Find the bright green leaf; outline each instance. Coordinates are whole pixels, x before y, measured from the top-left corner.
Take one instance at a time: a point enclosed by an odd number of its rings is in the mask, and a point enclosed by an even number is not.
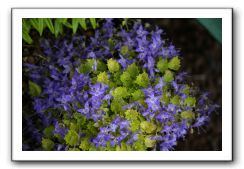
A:
[[[52,33],[54,34],[55,33],[55,29],[53,25],[52,20],[50,18],[46,18],[44,19],[45,23],[51,32]]]
[[[67,144],[71,146],[74,146],[78,144],[79,142],[79,136],[76,131],[72,130],[69,130],[67,134],[65,135],[64,139],[66,143]]]
[[[195,119],[195,114],[191,111],[185,111],[181,113],[181,118],[184,119],[189,119],[190,120]]]
[[[143,132],[150,134],[156,131],[157,127],[154,123],[148,121],[144,121],[142,122],[141,122],[140,126]]]
[[[181,65],[180,64],[180,60],[178,56],[173,57],[169,62],[168,65],[169,68],[176,71],[179,70],[179,69]]]
[[[29,44],[32,44],[33,41],[28,32],[24,31],[23,33],[22,31],[22,37],[25,42]]]
[[[72,18],[72,26],[73,34],[75,34],[78,28],[79,24],[79,18]]]
[[[81,18],[79,21],[79,22],[81,26],[84,30],[87,30],[86,21],[86,19],[85,18]]]
[[[94,30],[95,28],[96,30],[97,24],[96,23],[96,19],[94,18],[90,18],[90,22]]]

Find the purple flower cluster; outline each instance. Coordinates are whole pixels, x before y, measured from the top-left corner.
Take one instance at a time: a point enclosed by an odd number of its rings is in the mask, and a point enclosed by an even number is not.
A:
[[[163,39],[163,31],[156,26],[156,30],[146,29],[140,21],[136,21],[129,30],[116,26],[112,19],[105,19],[97,29],[90,35],[86,34],[62,37],[56,40],[46,39],[41,39],[42,56],[39,62],[35,64],[24,64],[29,80],[40,86],[42,90],[39,96],[32,96],[34,115],[24,117],[26,127],[32,130],[27,132],[41,145],[42,139],[48,137],[55,145],[52,150],[69,150],[71,143],[67,144],[64,140],[68,140],[69,136],[67,136],[70,130],[75,131],[78,135],[79,141],[75,144],[85,146],[83,139],[88,138],[88,146],[92,149],[101,150],[99,148],[109,147],[114,150],[123,143],[127,144],[127,150],[143,150],[139,145],[144,145],[144,150],[150,148],[164,150],[173,150],[179,138],[184,138],[190,129],[194,128],[198,128],[206,124],[210,115],[217,107],[209,102],[207,92],[197,97],[194,95],[191,88],[187,91],[188,86],[185,80],[186,73],[174,71],[168,68],[173,77],[172,81],[166,81],[165,72],[159,70],[157,65],[161,58],[169,61],[180,54],[176,47]],[[138,68],[138,73],[134,78],[131,74],[131,86],[124,87],[120,80],[121,75],[129,69],[131,64],[135,64]],[[107,67],[107,61],[112,57],[119,65],[119,69],[117,73],[109,71]],[[113,93],[117,87],[121,87],[126,88],[127,95],[118,97]],[[98,82],[98,74],[105,72],[109,81],[108,83]],[[141,92],[143,96],[138,99],[132,99],[132,94],[136,91]],[[148,83],[144,86],[145,81],[138,78],[144,73],[148,75]],[[49,138],[44,132],[47,127],[51,128],[51,135]],[[125,114],[129,110],[133,110],[139,114],[136,115]],[[75,118],[75,114],[80,114],[79,118]],[[84,117],[85,125],[81,122]],[[117,108],[119,111],[112,111]],[[22,147],[31,147],[26,145]]]

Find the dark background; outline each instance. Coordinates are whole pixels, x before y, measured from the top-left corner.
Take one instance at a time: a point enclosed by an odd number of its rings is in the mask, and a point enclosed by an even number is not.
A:
[[[212,114],[211,119],[208,126],[202,127],[199,131],[195,130],[193,134],[188,134],[184,141],[183,140],[179,141],[177,146],[175,148],[176,151],[221,151],[222,149],[222,79],[222,45],[209,33],[207,29],[203,26],[195,19],[171,19],[144,19],[144,21],[149,23],[152,25],[157,25],[161,28],[166,32],[164,36],[168,39],[181,51],[182,61],[182,70],[186,71],[191,76],[190,78],[194,85],[199,87],[200,91],[209,91],[211,94],[211,98],[216,105],[217,103],[220,107],[217,111]]]

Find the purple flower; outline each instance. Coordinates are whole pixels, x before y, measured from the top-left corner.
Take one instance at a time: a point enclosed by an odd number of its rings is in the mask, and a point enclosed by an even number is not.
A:
[[[138,37],[143,37],[147,35],[149,33],[143,29],[142,24],[136,32]]]
[[[162,97],[158,96],[154,96],[154,94],[153,94],[149,96],[150,97],[145,100],[145,101],[147,104],[149,109],[153,110],[151,111],[156,111],[160,110],[161,106],[160,105],[160,98]]]

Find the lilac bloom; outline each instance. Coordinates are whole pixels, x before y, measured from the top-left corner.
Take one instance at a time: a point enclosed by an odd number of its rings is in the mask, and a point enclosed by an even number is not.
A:
[[[145,101],[147,104],[149,109],[153,110],[151,111],[156,111],[160,110],[161,106],[160,105],[160,98],[162,97],[158,96],[154,96],[154,94],[152,95],[150,95],[149,98],[148,97]]]
[[[140,26],[138,30],[136,32],[138,37],[143,37],[147,35],[148,33],[148,32],[144,30],[142,26]]]
[[[199,127],[205,124],[209,119],[207,116],[199,116],[201,117],[197,117],[196,121],[193,125],[193,127]]]

